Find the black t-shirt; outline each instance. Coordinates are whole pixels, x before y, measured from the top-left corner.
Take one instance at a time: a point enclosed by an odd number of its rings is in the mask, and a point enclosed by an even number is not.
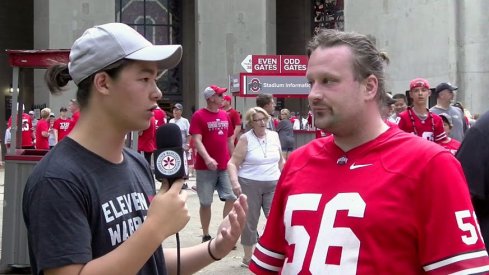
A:
[[[44,157],[34,169],[27,182],[23,197],[23,213],[28,232],[28,240],[31,265],[33,274],[43,274],[43,270],[73,264],[84,264],[113,250],[133,234],[146,218],[148,207],[155,194],[154,179],[145,159],[134,151],[127,149],[123,151],[124,161],[119,164],[114,164],[89,151],[67,136]],[[143,267],[138,274],[167,274],[161,245]]]
[[[487,112],[477,120],[476,124],[467,131],[463,141],[456,155],[457,159],[460,161],[466,177],[474,206],[474,209],[478,218],[482,234],[486,245],[489,252],[489,246],[487,246],[489,242],[489,141],[489,112]]]

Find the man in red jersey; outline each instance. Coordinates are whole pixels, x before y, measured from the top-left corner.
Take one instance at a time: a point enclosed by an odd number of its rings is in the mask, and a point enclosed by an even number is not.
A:
[[[278,184],[264,233],[260,238],[250,264],[250,270],[257,274],[405,274],[482,274],[489,271],[489,259],[479,232],[462,169],[453,155],[442,147],[385,124],[379,112],[385,90],[384,63],[386,55],[378,51],[367,36],[324,28],[308,45],[309,60],[306,75],[311,87],[308,100],[315,119],[315,126],[333,134],[325,138],[316,139],[293,152],[287,161]]]
[[[144,156],[147,162],[151,165],[151,157],[153,153],[156,149],[156,121],[155,116],[151,117],[149,127],[146,129],[138,132],[139,136],[138,137],[138,152],[142,153]]]
[[[25,113],[22,113],[22,117],[21,130],[22,131],[21,138],[22,139],[20,143],[21,144],[21,148],[26,149],[34,149],[34,145],[33,140],[35,137],[35,133],[32,125],[32,121],[31,116]],[[12,118],[11,116],[8,120],[7,127],[9,130],[12,126]],[[19,142],[17,139],[17,144],[19,144]]]
[[[415,78],[410,83],[410,90],[409,94],[413,101],[413,104],[404,111],[399,114],[399,121],[398,125],[400,129],[410,133],[412,133],[425,139],[439,143],[446,138],[446,134],[443,127],[443,120],[437,115],[426,108],[428,99],[431,94],[430,86],[427,80],[422,78]]]
[[[153,111],[154,115],[156,129],[161,126],[167,123],[166,115],[165,111],[163,111],[159,106]]]
[[[69,123],[69,128],[67,132],[68,135],[73,129],[78,121],[80,114],[80,109],[79,104],[76,99],[71,99],[68,105],[68,108],[72,115],[70,125]]]
[[[453,118],[447,113],[441,113],[438,115],[442,118],[444,126],[444,131],[447,133],[446,138],[439,144],[449,151],[454,155],[456,155],[457,151],[459,148],[461,144],[461,142],[449,136],[453,127]]]
[[[227,171],[227,164],[234,149],[234,145],[232,137],[233,134],[230,128],[227,113],[220,109],[223,99],[223,94],[228,90],[214,85],[212,85],[204,89],[203,95],[207,103],[206,107],[200,109],[193,114],[191,121],[189,130],[197,151],[196,160],[194,167],[196,174],[196,190],[199,198],[200,206],[199,212],[203,233],[202,242],[206,242],[212,238],[209,233],[209,227],[211,219],[211,205],[213,201],[213,193],[217,190],[220,199],[225,202],[223,213],[223,218],[227,215],[231,209],[236,197],[233,192]]]
[[[69,132],[71,121],[72,120],[67,117],[67,111],[68,111],[66,107],[61,107],[60,110],[60,116],[55,121],[53,127],[57,132],[58,138],[58,142],[62,140]]]
[[[232,140],[233,138],[234,144],[235,145],[236,145],[241,131],[241,120],[239,112],[233,108],[232,109],[231,103],[232,97],[226,94],[223,98],[222,109],[227,112],[229,118],[230,124],[230,128],[233,133]]]

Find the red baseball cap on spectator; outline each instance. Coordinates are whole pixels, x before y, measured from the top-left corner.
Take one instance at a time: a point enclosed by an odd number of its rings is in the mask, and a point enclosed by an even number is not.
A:
[[[410,90],[415,89],[413,88],[423,87],[427,89],[431,89],[430,88],[429,82],[425,79],[421,78],[416,78],[412,80],[411,79],[410,86]]]
[[[229,102],[230,104],[232,99],[231,96],[227,95],[226,95],[222,98],[225,100]]]
[[[209,87],[205,88],[203,93],[206,100],[207,99],[208,99],[215,94],[219,94],[218,95],[225,93],[227,90],[227,88],[223,88],[216,85],[210,85]]]

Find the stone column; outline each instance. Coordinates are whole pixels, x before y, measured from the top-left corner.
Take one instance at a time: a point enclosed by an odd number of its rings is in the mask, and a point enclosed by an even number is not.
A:
[[[196,108],[204,107],[206,103],[202,95],[203,89],[210,84],[214,84],[224,87],[228,87],[228,75],[242,72],[241,63],[246,56],[252,54],[275,54],[276,45],[275,16],[275,1],[251,0],[244,1],[236,0],[209,0],[205,1],[196,1],[196,35],[197,39],[196,56]],[[246,99],[240,98],[237,103],[240,109],[245,109],[249,106],[254,106],[254,98]]]

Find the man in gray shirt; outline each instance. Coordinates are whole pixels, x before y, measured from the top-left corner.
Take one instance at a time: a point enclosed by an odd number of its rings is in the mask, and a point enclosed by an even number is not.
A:
[[[430,109],[430,111],[436,114],[447,113],[452,117],[453,123],[453,127],[449,136],[461,142],[463,139],[466,128],[463,112],[458,108],[450,105],[454,97],[454,91],[458,89],[457,87],[449,83],[445,82],[438,85],[435,90],[435,94],[437,98],[437,104]]]

